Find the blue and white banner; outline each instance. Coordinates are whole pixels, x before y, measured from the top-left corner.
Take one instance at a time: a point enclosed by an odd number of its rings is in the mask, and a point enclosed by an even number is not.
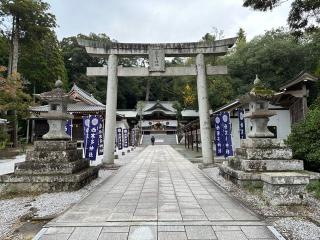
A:
[[[83,119],[84,140],[84,152],[85,158],[93,161],[96,160],[97,150],[98,150],[99,138],[99,129],[100,117],[95,115],[91,116],[90,115],[88,116],[84,116]]]
[[[83,124],[84,140],[83,145],[84,151],[84,155],[86,155],[86,150],[87,142],[89,134],[88,135],[89,131],[90,121],[90,117],[88,116],[83,116]]]
[[[244,114],[244,110],[242,109],[238,109],[238,113],[239,125],[239,129],[240,139],[246,139],[245,123]]]
[[[218,156],[223,156],[227,157],[233,155],[232,143],[231,132],[231,126],[229,113],[225,112],[215,116],[214,120],[215,134],[216,154]]]
[[[231,133],[231,125],[230,116],[228,112],[224,112],[222,113],[221,114],[221,126],[224,132],[224,155],[225,157],[232,156],[233,156],[232,142]]]
[[[123,148],[122,132],[122,128],[117,128],[116,130],[117,142],[116,140],[117,144],[118,150],[122,150]]]
[[[72,137],[72,127],[73,127],[72,123],[72,119],[70,119],[66,122],[65,129],[66,134],[67,134]]]
[[[135,137],[135,131],[136,130],[132,129],[131,134],[131,146],[133,146],[134,148],[135,144],[136,135]]]
[[[123,129],[123,133],[124,143],[124,148],[128,148],[129,146],[129,130],[127,129]]]
[[[104,151],[104,126],[103,117],[101,116],[99,116],[99,142],[98,151],[98,155],[103,155]]]
[[[223,156],[224,154],[224,141],[223,132],[221,128],[221,117],[220,115],[216,115],[214,119],[215,135],[216,153],[217,156]]]

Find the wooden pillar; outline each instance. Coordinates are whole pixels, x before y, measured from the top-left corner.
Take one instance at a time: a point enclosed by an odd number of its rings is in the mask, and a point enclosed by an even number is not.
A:
[[[29,138],[30,126],[30,121],[31,120],[27,119],[27,127],[26,140],[26,144],[30,143],[29,142]]]
[[[194,138],[193,134],[193,130],[191,127],[191,140],[192,152],[194,149],[194,140],[193,142]]]
[[[185,140],[184,138],[185,142],[185,148],[187,148],[187,135],[185,130],[184,132]]]
[[[196,151],[199,152],[198,138],[198,128],[196,125]]]
[[[190,149],[190,136],[189,132],[187,132],[188,140],[188,149]]]

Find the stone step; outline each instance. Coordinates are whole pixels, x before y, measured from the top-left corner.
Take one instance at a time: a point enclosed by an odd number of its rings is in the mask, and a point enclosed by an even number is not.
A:
[[[158,145],[176,145],[176,135],[157,134],[151,134],[149,135],[144,135],[142,143],[142,145],[151,145],[151,137],[154,136],[156,141],[155,144]]]
[[[15,164],[15,174],[20,175],[27,175],[31,174],[38,175],[45,175],[66,174],[72,174],[80,171],[84,169],[89,167],[90,165],[89,161],[84,159],[82,159],[72,162],[65,163],[51,162],[45,162],[29,161],[18,163]]]

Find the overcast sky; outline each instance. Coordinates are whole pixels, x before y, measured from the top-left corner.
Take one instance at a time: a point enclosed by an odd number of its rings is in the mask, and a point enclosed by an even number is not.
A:
[[[59,39],[80,33],[87,34],[91,32],[98,33],[105,33],[113,39],[123,42],[181,42],[198,41],[206,32],[213,32],[214,27],[223,30],[225,37],[234,37],[240,27],[244,28],[249,39],[257,35],[262,34],[267,30],[285,25],[289,10],[291,1],[287,2],[272,12],[257,12],[247,8],[242,7],[243,0],[47,0],[51,5],[51,11],[57,16],[57,22],[59,26],[56,30]]]

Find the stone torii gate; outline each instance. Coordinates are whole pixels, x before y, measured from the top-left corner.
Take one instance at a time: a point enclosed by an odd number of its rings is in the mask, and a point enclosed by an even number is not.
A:
[[[197,90],[199,110],[200,127],[203,162],[203,167],[214,163],[213,152],[212,135],[209,110],[206,75],[223,75],[227,74],[227,66],[217,66],[205,65],[204,56],[206,55],[221,56],[226,54],[229,48],[235,44],[237,38],[229,38],[208,43],[208,42],[175,43],[155,44],[117,43],[115,42],[110,44],[96,41],[78,40],[79,44],[85,47],[88,54],[95,57],[104,58],[108,58],[108,65],[103,67],[87,67],[87,76],[108,76],[106,103],[105,132],[103,166],[109,168],[114,168],[114,146],[116,117],[117,97],[118,77],[136,77],[171,76],[197,76]],[[139,56],[149,58],[149,68],[139,67],[126,67],[118,66],[118,56],[127,57]],[[177,67],[165,67],[165,57],[196,57],[196,65]]]

